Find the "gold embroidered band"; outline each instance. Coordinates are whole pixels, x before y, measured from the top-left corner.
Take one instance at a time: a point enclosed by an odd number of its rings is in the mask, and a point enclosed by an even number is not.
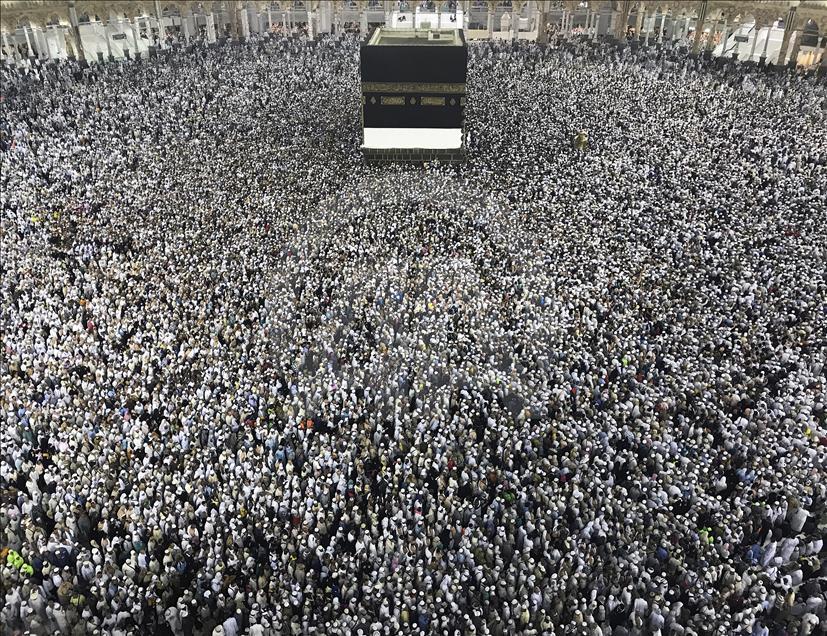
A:
[[[362,93],[431,93],[454,94],[466,94],[466,83],[408,83],[386,82],[362,82]]]

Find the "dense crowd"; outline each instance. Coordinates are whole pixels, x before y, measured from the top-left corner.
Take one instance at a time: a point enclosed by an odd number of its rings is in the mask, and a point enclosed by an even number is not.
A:
[[[3,68],[0,131],[2,403],[0,630],[5,634],[217,635],[328,634],[810,635],[824,632],[827,621],[827,420],[824,365],[827,352],[827,85],[814,77],[724,65],[658,51],[620,51],[586,43],[475,43],[469,46],[468,161],[460,166],[369,166],[360,158],[358,41],[278,39],[85,68],[71,61],[23,72]],[[587,130],[590,147],[578,150],[570,140]]]

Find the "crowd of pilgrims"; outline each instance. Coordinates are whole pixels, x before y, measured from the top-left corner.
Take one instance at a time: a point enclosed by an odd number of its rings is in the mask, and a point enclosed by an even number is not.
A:
[[[720,635],[823,635],[827,621],[827,420],[824,365],[827,348],[827,84],[813,76],[708,62],[668,51],[616,49],[595,44],[474,43],[469,46],[468,161],[461,165],[365,165],[360,154],[359,41],[354,36],[276,39],[84,68],[72,61],[26,70],[3,68],[0,148],[2,393],[0,630],[5,634],[203,634]],[[588,131],[589,149],[572,148],[572,134]]]

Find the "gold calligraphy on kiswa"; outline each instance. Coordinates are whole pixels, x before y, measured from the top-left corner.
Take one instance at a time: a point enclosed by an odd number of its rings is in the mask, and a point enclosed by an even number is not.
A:
[[[362,82],[362,93],[433,93],[452,94],[466,94],[466,83],[409,83],[387,82]]]

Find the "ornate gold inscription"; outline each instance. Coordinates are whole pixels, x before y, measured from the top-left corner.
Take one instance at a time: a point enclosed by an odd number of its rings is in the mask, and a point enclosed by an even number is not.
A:
[[[466,83],[407,83],[385,82],[362,82],[362,93],[431,93],[454,94],[466,94]]]

